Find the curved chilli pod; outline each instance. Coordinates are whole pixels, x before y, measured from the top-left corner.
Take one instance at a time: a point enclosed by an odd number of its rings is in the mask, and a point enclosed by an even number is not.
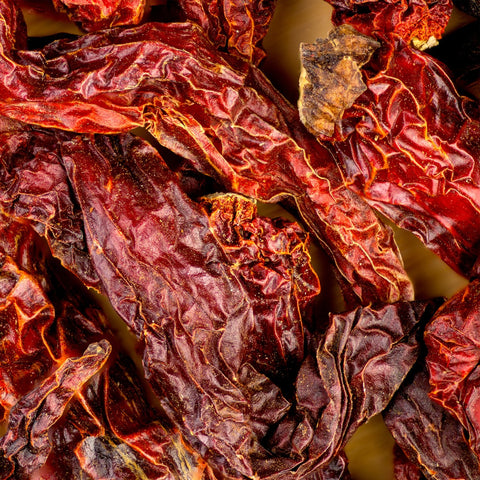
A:
[[[304,353],[301,333],[282,319],[296,318],[285,314],[299,309],[296,295],[278,295],[275,308],[258,303],[258,278],[242,275],[242,262],[275,279],[284,271],[284,262],[275,261],[276,242],[292,228],[286,224],[281,232],[270,221],[253,218],[252,202],[232,196],[209,198],[211,218],[179,189],[177,178],[164,166],[157,152],[143,141],[129,135],[114,137],[85,137],[65,135],[61,156],[82,209],[92,260],[100,276],[103,289],[116,309],[143,343],[143,363],[147,377],[165,410],[187,441],[222,478],[302,478],[316,472],[341,469],[342,447],[358,425],[383,409],[417,358],[417,327],[430,312],[429,302],[405,302],[377,309],[367,308],[334,317],[326,340],[317,353],[317,362],[311,354],[312,344]],[[291,400],[291,383],[269,377],[271,366],[255,360],[253,353],[272,349],[272,360],[282,362],[287,346],[295,375],[295,398]],[[256,340],[270,334],[273,324],[276,329],[274,341],[259,345]],[[254,237],[257,226],[264,225],[265,238]],[[222,205],[231,205],[223,212],[216,209],[215,201]],[[337,370],[339,356],[347,372]],[[272,266],[263,256],[268,251],[272,257]],[[306,270],[307,285],[312,271]],[[273,282],[260,288],[275,287]]]
[[[83,132],[116,133],[146,124],[161,144],[187,159],[198,170],[212,176],[230,190],[268,202],[288,200],[295,205],[311,231],[327,249],[337,269],[349,303],[390,302],[414,297],[412,286],[405,272],[391,232],[364,202],[346,188],[330,152],[305,131],[298,118],[298,112],[281,97],[261,73],[246,62],[221,55],[203,35],[199,28],[190,23],[148,24],[132,29],[114,29],[104,33],[86,35],[73,42],[55,42],[39,52],[11,51],[4,48],[0,63],[0,76],[23,86],[22,90],[0,85],[0,113],[31,123]],[[0,6],[4,12],[4,35],[12,35],[7,20],[14,6],[7,1]]]
[[[45,237],[54,256],[60,259],[63,265],[78,276],[86,285],[94,287],[99,281],[91,263],[83,230],[83,223],[79,207],[72,198],[65,170],[58,160],[58,139],[55,131],[36,129],[28,125],[2,118],[0,122],[0,209],[11,217],[28,221],[39,234]]]
[[[436,302],[402,302],[377,308],[363,307],[341,314],[331,315],[330,325],[316,352],[316,360],[308,356],[299,371],[296,383],[297,408],[293,415],[303,416],[303,421],[297,425],[289,415],[281,421],[271,436],[280,444],[269,448],[281,448],[285,451],[297,451],[301,445],[312,459],[321,458],[323,463],[328,463],[339,455],[357,428],[385,408],[416,361],[419,354],[418,331],[431,317],[436,307]],[[306,464],[299,467],[298,473],[304,474],[309,464],[308,458]]]
[[[264,307],[254,299],[259,290],[254,283],[244,281],[231,265],[212,232],[206,213],[184,195],[179,188],[176,176],[166,168],[155,150],[145,142],[132,136],[84,138],[77,136],[62,144],[62,157],[83,212],[92,259],[102,281],[103,288],[113,305],[144,345],[143,363],[147,377],[167,412],[190,444],[225,478],[257,475],[262,476],[292,468],[299,460],[286,457],[269,460],[269,454],[258,441],[268,432],[269,427],[283,416],[290,405],[276,384],[250,363],[258,346],[257,339],[274,326],[280,332],[273,345],[280,353],[271,352],[274,359],[287,355],[292,364],[303,357],[303,330],[297,315],[293,327],[280,321],[299,309],[295,295],[279,299],[266,324],[256,323],[256,309]],[[282,328],[288,329],[292,335],[281,335]]]
[[[49,439],[49,431],[54,423],[61,417],[70,400],[104,365],[111,351],[111,345],[105,340],[89,345],[82,356],[68,358],[63,363],[53,374],[45,379],[40,386],[23,396],[10,411],[8,432],[0,439],[0,448],[5,458],[13,460],[22,467],[21,475],[28,476],[44,464],[51,450],[51,445]]]
[[[349,24],[362,33],[389,42],[395,42],[398,38],[419,48],[427,48],[440,39],[450,18],[452,10],[452,0],[446,0],[327,0],[334,8],[332,19],[334,25]]]
[[[241,57],[254,64],[258,64],[266,55],[259,45],[267,32],[269,24],[274,12],[276,1],[272,0],[213,0],[179,0],[180,5],[187,19],[200,25],[217,48],[226,49],[230,53]]]
[[[106,327],[103,315],[78,286],[66,285],[57,264],[53,262],[38,234],[27,223],[1,215],[0,240],[3,264],[0,273],[6,309],[0,308],[2,353],[0,360],[2,423],[8,419],[7,432],[0,441],[0,478],[49,478],[53,479],[82,478],[89,472],[90,478],[143,478],[155,480],[162,478],[212,478],[204,461],[183,443],[178,433],[170,428],[170,423],[145,401],[146,395],[132,361],[115,350],[109,354],[111,333]],[[108,365],[103,366],[102,353],[98,359],[99,371],[90,378],[86,370],[103,348],[108,356]],[[102,462],[98,462],[98,451],[91,446],[102,448]],[[72,381],[76,385],[72,396]]]
[[[475,280],[451,298],[437,313],[427,327],[425,333],[425,340],[428,350],[426,359],[430,376],[430,397],[458,418],[467,432],[470,445],[478,456],[480,452],[480,422],[478,418],[478,410],[480,406],[479,398],[476,392],[479,384],[478,376],[480,372],[478,366],[480,359],[480,345],[478,341],[478,311],[480,304],[480,280]]]
[[[281,219],[262,218],[258,216],[255,202],[239,195],[229,194],[221,194],[202,199],[202,204],[207,210],[211,229],[226,257],[234,270],[236,275],[249,292],[252,307],[255,313],[254,323],[251,327],[251,346],[248,353],[248,362],[261,371],[278,380],[287,379],[293,366],[294,372],[303,358],[303,323],[307,318],[303,310],[320,291],[319,281],[310,264],[311,260],[308,250],[308,237],[297,224]]]
[[[480,191],[478,187],[480,180],[480,144],[477,140],[480,133],[480,111],[474,102],[459,95],[441,64],[428,55],[398,41],[393,51],[378,50],[369,64],[363,70],[366,89],[344,113],[332,138],[332,146],[349,188],[360,195],[373,207],[404,229],[409,230],[421,239],[425,245],[457,272],[467,277],[471,275],[473,265],[480,252]]]
[[[66,13],[70,20],[76,23],[84,30],[89,32],[121,25],[135,25],[140,23],[145,14],[146,0],[79,0],[53,0],[53,5],[57,11]]]
[[[383,414],[385,423],[407,458],[412,464],[401,472],[411,472],[413,476],[405,476],[408,480],[417,478],[423,480],[423,478],[441,480],[473,480],[478,478],[480,474],[480,468],[477,455],[470,449],[464,437],[464,431],[461,423],[445,409],[429,398],[429,380],[423,356],[418,364],[414,366],[411,373]],[[420,471],[415,470],[412,466],[417,466]],[[419,475],[419,471],[424,475]]]

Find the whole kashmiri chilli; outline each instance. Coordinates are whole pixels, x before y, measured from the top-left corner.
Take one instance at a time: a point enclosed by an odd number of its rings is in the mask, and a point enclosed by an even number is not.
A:
[[[376,23],[384,26],[386,11],[380,10],[375,14],[375,23],[363,23],[360,33],[350,26],[359,27],[356,20],[365,16],[356,12],[354,4],[349,5],[351,16],[344,19],[350,28],[338,27],[331,36],[342,38],[343,46],[348,45],[355,54],[339,53],[334,70],[322,48],[324,42],[303,46],[306,73],[303,85],[303,96],[300,106],[305,123],[318,137],[329,142],[350,189],[360,195],[375,209],[401,227],[411,231],[457,272],[469,278],[479,253],[480,232],[478,228],[480,207],[479,172],[480,144],[477,140],[480,130],[480,109],[477,103],[459,94],[443,65],[407,42],[417,31],[416,21],[410,24],[408,14],[401,24],[405,35],[388,28],[389,35],[377,31]],[[330,99],[330,111],[338,111],[340,105],[344,107],[330,123],[325,122],[322,110],[316,111],[315,100],[323,95],[327,82],[344,82],[344,90],[358,92],[345,106],[340,103],[345,97],[338,91],[338,98]],[[429,35],[439,36],[434,23],[440,9],[449,7],[437,2],[426,4],[428,15],[424,17]],[[347,56],[355,75],[342,77]],[[381,40],[366,41],[366,34]],[[336,76],[327,73],[333,71],[338,71]],[[409,13],[414,17],[415,6]],[[390,2],[377,2],[386,6]],[[398,6],[404,2],[392,2]]]
[[[473,479],[479,477],[478,406],[476,400],[478,352],[474,332],[478,314],[478,263],[480,240],[480,168],[480,109],[477,102],[460,94],[446,67],[426,53],[419,50],[441,36],[451,8],[450,2],[409,2],[399,1],[353,2],[332,1],[334,22],[339,25],[328,38],[303,47],[304,65],[300,106],[303,120],[311,132],[330,146],[350,188],[364,198],[372,207],[417,236],[457,272],[473,281],[441,307],[425,330],[427,373],[423,356],[384,413],[385,420],[407,460],[398,455],[397,470],[399,477],[443,479]],[[333,94],[325,88],[336,83],[344,86]],[[319,104],[328,108],[315,110]]]
[[[389,230],[375,216],[370,208],[347,188],[328,148],[304,131],[296,111],[272,87],[259,71],[240,59],[221,54],[193,23],[146,24],[134,29],[114,29],[87,35],[73,42],[58,41],[39,51],[27,51],[24,25],[13,1],[0,4],[1,43],[0,72],[5,83],[0,99],[2,143],[0,205],[7,243],[11,231],[27,229],[36,246],[42,234],[53,254],[83,282],[105,294],[137,338],[142,367],[164,415],[157,414],[144,400],[132,364],[117,354],[101,321],[70,313],[56,326],[57,302],[52,309],[44,289],[46,252],[37,261],[42,274],[18,274],[19,264],[3,251],[5,285],[13,286],[5,305],[8,332],[0,338],[4,345],[20,345],[17,363],[37,361],[39,370],[29,374],[35,385],[17,377],[8,360],[0,357],[0,373],[8,394],[1,398],[4,418],[9,417],[7,433],[0,439],[0,479],[47,475],[51,478],[79,477],[91,479],[202,479],[336,480],[349,478],[344,446],[358,426],[386,408],[400,387],[390,409],[399,408],[391,432],[401,431],[412,408],[402,403],[402,395],[427,394],[423,378],[413,394],[400,386],[418,359],[422,329],[437,307],[437,302],[392,301],[412,299],[413,293]],[[294,204],[311,232],[326,246],[339,270],[347,302],[376,303],[331,316],[325,330],[314,330],[308,309],[320,288],[310,264],[307,235],[295,223],[258,217],[253,199],[230,193],[208,196],[194,202],[182,191],[181,182],[149,144],[130,135],[101,135],[125,132],[136,126],[147,126],[160,144],[183,156],[195,170],[213,177],[228,190],[266,201]],[[442,30],[448,5],[430,5],[380,1],[371,3],[377,29],[385,12],[395,12],[393,19],[409,18],[394,34],[403,40],[427,39],[432,29]],[[431,478],[478,472],[478,462],[465,441],[447,452],[442,466],[430,452],[416,446],[418,429],[400,438],[399,443]],[[223,35],[230,38],[227,46],[254,63],[261,57],[255,41],[246,45],[231,27],[225,1]],[[15,289],[17,280],[34,292],[37,303],[27,300],[26,309],[47,305],[17,322],[10,304],[22,304],[25,288]],[[436,418],[421,399],[418,422]],[[390,34],[376,33],[377,40],[390,42]],[[265,25],[271,12],[271,3],[266,2]],[[36,263],[38,250],[25,257]],[[460,432],[459,423],[452,422],[450,431]],[[185,12],[196,2],[181,2]],[[47,348],[45,364],[37,356]],[[213,42],[218,29],[207,32]],[[51,127],[83,133],[62,132]]]

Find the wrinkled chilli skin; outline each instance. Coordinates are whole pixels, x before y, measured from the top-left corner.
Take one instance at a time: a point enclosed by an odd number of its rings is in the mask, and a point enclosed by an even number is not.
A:
[[[148,144],[132,137],[117,145],[105,142],[89,143],[78,137],[62,145],[64,162],[85,217],[85,228],[93,262],[100,276],[105,291],[113,305],[144,344],[143,363],[146,375],[166,410],[181,430],[186,440],[226,478],[252,476],[257,468],[268,468],[268,454],[257,439],[266,433],[268,426],[283,416],[289,405],[278,387],[249,363],[249,349],[256,345],[249,332],[255,324],[255,314],[249,294],[230,266],[211,231],[207,216],[186,197],[178,187],[176,178],[163,166],[157,153]],[[303,340],[302,335],[291,345],[293,354],[302,356]],[[280,470],[291,468],[296,462],[286,458],[280,459],[276,468]]]
[[[452,6],[451,0],[376,0],[365,2],[358,0],[327,0],[334,8],[332,19],[334,26],[347,23],[363,34],[391,42],[400,39],[421,48],[430,44],[441,38],[450,17]]]
[[[414,368],[406,381],[401,387],[383,414],[385,422],[396,441],[410,461],[418,466],[427,479],[444,480],[471,480],[478,479],[480,474],[480,468],[477,457],[465,440],[463,427],[458,420],[429,397],[429,376],[422,356],[420,361]],[[418,477],[414,469],[413,479],[423,480],[422,476]],[[406,479],[411,480],[411,476]]]
[[[168,422],[145,401],[146,395],[133,362],[116,348],[116,341],[108,330],[102,313],[78,287],[66,286],[40,238],[27,223],[2,215],[0,225],[2,299],[0,308],[2,324],[1,331],[0,380],[2,395],[0,399],[2,422],[8,420],[7,432],[0,440],[0,479],[37,478],[41,476],[57,480],[68,478],[128,479],[213,478],[204,462],[183,443],[177,432],[171,429]]]
[[[210,229],[216,238],[228,261],[235,270],[236,275],[249,292],[255,320],[251,330],[260,334],[252,338],[248,362],[272,378],[286,379],[292,364],[295,368],[303,358],[303,322],[307,322],[307,316],[303,306],[308,306],[320,290],[319,280],[311,266],[311,259],[308,253],[308,237],[298,224],[281,219],[272,219],[258,217],[255,202],[235,194],[219,194],[202,199],[202,204],[207,210]],[[295,345],[296,354],[292,355],[292,345]],[[285,304],[286,308],[278,307]]]
[[[480,156],[480,110],[470,99],[460,96],[441,64],[426,54],[398,42],[384,69],[371,73],[367,69],[367,91],[359,97],[352,108],[346,111],[338,133],[339,139],[333,143],[339,163],[351,188],[367,200],[369,204],[401,227],[409,230],[421,239],[425,245],[456,271],[468,278],[472,273],[472,267],[480,252],[480,233],[478,226],[480,219],[480,168],[478,160]]]
[[[200,25],[214,45],[221,49],[227,48],[230,53],[241,57],[257,66],[266,55],[260,45],[267,32],[269,24],[275,10],[276,0],[212,0],[179,0],[180,5],[187,19]]]
[[[394,444],[394,460],[394,476],[395,480],[427,480],[425,476],[422,473],[419,467],[414,463],[410,461],[398,444]]]
[[[66,406],[73,397],[104,365],[111,351],[111,346],[105,339],[100,342],[91,344],[80,357],[71,357],[67,359],[56,369],[54,374],[43,381],[39,388],[33,390],[21,398],[10,411],[9,420],[9,428],[6,434],[0,441],[0,447],[6,458],[15,456],[22,469],[22,473],[28,476],[45,463],[51,450],[48,434],[51,427],[62,415]]]
[[[364,339],[370,328],[386,332],[377,336],[378,346],[364,351],[378,360],[361,358],[369,367],[357,377],[354,362],[350,379],[331,378],[328,384],[323,377],[334,370],[327,360],[322,363],[315,342],[304,353],[301,335],[294,343],[295,323],[276,322],[275,342],[262,345],[256,341],[270,331],[269,311],[282,318],[282,308],[293,311],[299,308],[295,295],[302,296],[303,286],[311,283],[311,272],[302,270],[305,279],[289,286],[295,293],[282,302],[284,280],[263,284],[263,278],[277,278],[284,270],[283,265],[261,261],[259,248],[276,251],[280,232],[264,222],[264,238],[255,240],[255,228],[266,220],[252,219],[251,202],[230,196],[214,196],[210,217],[179,189],[177,178],[163,166],[157,152],[146,143],[133,137],[74,137],[62,143],[62,160],[84,215],[85,230],[93,262],[101,280],[103,291],[142,343],[143,365],[146,375],[163,407],[184,437],[221,478],[300,478],[329,467],[355,428],[383,408],[393,392],[389,389],[376,399],[370,397],[374,382],[361,385],[362,378],[377,377],[376,364],[392,364],[382,378],[394,391],[415,359],[415,328],[426,310],[423,305],[413,306],[406,302],[377,311],[368,309],[350,315],[345,336]],[[248,352],[270,351],[276,343],[279,359],[287,346],[294,347],[289,353],[297,393],[294,400],[288,393],[292,380],[275,383],[264,373],[265,365]],[[256,301],[258,290],[278,284],[277,307],[263,306]],[[337,340],[325,348],[327,358],[345,355],[342,364],[354,361],[359,352],[339,352]],[[242,264],[251,265],[254,259],[256,276],[243,277]],[[335,393],[346,380],[352,382],[339,403]],[[352,389],[359,398],[364,391],[366,396],[361,406],[349,399]],[[240,239],[238,225],[252,234]],[[228,206],[220,212],[215,211],[215,202]],[[330,429],[337,419],[342,432]],[[334,322],[331,335],[337,335],[338,325]],[[347,404],[347,414],[336,411]],[[264,314],[267,322],[255,323]],[[269,240],[268,232],[276,232]],[[390,322],[380,322],[386,316]]]
[[[352,304],[413,299],[413,288],[404,270],[392,233],[363,201],[346,188],[330,152],[305,131],[298,118],[298,112],[281,97],[259,71],[241,60],[220,55],[194,24],[149,24],[133,29],[114,29],[104,33],[86,35],[73,42],[56,42],[37,52],[3,50],[0,65],[0,74],[22,88],[11,89],[4,84],[0,113],[31,123],[83,132],[108,133],[123,132],[145,124],[161,144],[190,161],[196,169],[213,177],[231,191],[269,202],[285,199],[294,203],[311,232],[318,238],[329,253],[337,268],[347,301]],[[2,3],[4,36],[13,41],[15,33],[9,27],[7,15],[12,15],[13,4]]]
[[[385,408],[416,361],[419,353],[418,334],[419,330],[431,317],[437,306],[437,301],[402,302],[377,308],[364,307],[340,314],[331,315],[331,322],[317,352],[318,369],[327,398],[323,400],[323,410],[317,423],[314,427],[315,433],[310,450],[328,452],[330,456],[336,456],[359,426]],[[310,408],[320,408],[320,402],[316,405],[310,404]],[[332,429],[332,425],[338,426]]]
[[[41,250],[35,242],[33,231],[28,234],[16,224],[11,225],[0,250],[0,277],[1,281],[0,316],[1,320],[0,335],[1,354],[0,359],[0,420],[5,421],[11,408],[22,395],[26,393],[39,376],[46,375],[52,367],[53,361],[43,340],[54,318],[54,308],[49,301],[44,291],[45,278],[41,262],[37,263],[33,252],[37,249],[39,259]],[[7,248],[11,245],[20,244],[21,248]],[[6,223],[5,216],[1,215],[1,224]],[[26,266],[18,265],[22,258]]]
[[[54,7],[60,12],[65,12],[68,16],[70,20],[78,24],[84,31],[94,31],[119,25],[135,25],[140,23],[145,14],[146,0],[121,0],[119,1],[107,0],[83,1],[73,0],[53,0]]]
[[[480,449],[480,424],[478,419],[479,401],[476,391],[478,387],[478,365],[480,358],[480,347],[478,343],[478,331],[480,299],[480,280],[474,280],[465,288],[452,297],[437,313],[427,327],[425,334],[425,341],[428,348],[428,354],[426,360],[430,377],[430,397],[440,404],[452,414],[457,417],[467,432],[470,445],[478,456]]]
[[[89,287],[98,287],[98,278],[92,266],[85,239],[80,209],[71,196],[66,172],[58,160],[59,152],[58,144],[59,140],[55,132],[32,127],[22,123],[0,118],[0,208],[10,216],[28,221],[41,236],[45,237],[54,256],[60,259],[64,267],[76,274]]]

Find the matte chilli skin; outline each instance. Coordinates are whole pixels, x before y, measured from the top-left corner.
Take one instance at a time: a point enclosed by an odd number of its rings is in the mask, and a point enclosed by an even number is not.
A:
[[[416,49],[397,38],[392,44],[384,43],[374,53],[370,62],[361,69],[365,89],[336,123],[333,132],[316,130],[311,122],[310,129],[324,140],[328,137],[340,168],[350,189],[366,200],[373,208],[389,218],[400,227],[412,232],[455,271],[468,278],[473,274],[473,266],[480,252],[480,230],[478,226],[480,218],[480,143],[477,139],[480,132],[480,110],[476,102],[458,93],[444,66],[427,54]],[[316,62],[323,54],[314,43],[309,48],[308,64]],[[304,91],[314,98],[315,92],[323,92],[323,85],[314,83],[320,76],[309,83]],[[363,37],[352,29],[344,41],[362,48],[357,38]],[[315,112],[309,112],[310,118],[315,118]]]
[[[425,305],[400,302],[377,312],[370,308],[349,315],[347,322],[341,315],[331,326],[333,336],[341,333],[337,323],[348,322],[344,333],[352,339],[371,336],[378,345],[364,352],[370,360],[363,359],[373,370],[354,377],[341,402],[335,397],[340,385],[351,380],[330,378],[332,366],[318,363],[322,344],[315,334],[299,323],[298,309],[312,298],[314,283],[303,253],[298,231],[287,223],[276,224],[252,216],[251,201],[234,196],[216,196],[206,199],[211,218],[180,190],[177,177],[164,166],[153,148],[139,138],[102,136],[92,137],[64,134],[61,159],[83,213],[88,244],[93,263],[101,281],[101,290],[140,340],[145,374],[168,416],[180,431],[187,444],[191,445],[221,478],[298,478],[318,470],[340,468],[343,445],[354,429],[384,407],[415,359],[415,334],[417,325],[428,310]],[[361,378],[378,375],[373,358],[392,366],[381,383],[390,385],[378,399],[373,382],[361,385]],[[357,352],[338,352],[336,340],[326,347],[326,359],[346,355],[342,363],[356,370]],[[365,407],[349,391],[358,389],[366,394]],[[265,360],[269,356],[280,368],[275,373]],[[348,421],[336,410],[347,403]],[[337,420],[340,433],[323,426]],[[326,402],[313,407],[322,396]],[[293,383],[297,394],[290,394]],[[350,420],[351,409],[357,412]]]
[[[42,476],[57,480],[68,478],[108,479],[113,480],[193,478],[213,479],[204,461],[185,444],[166,418],[146,401],[147,394],[133,362],[120,349],[112,331],[108,328],[104,314],[83,289],[65,278],[38,235],[26,222],[1,214],[0,219],[0,317],[2,321],[0,331],[0,409],[2,422],[7,422],[7,433],[0,438],[0,479],[24,479]]]
[[[480,353],[477,337],[479,318],[478,312],[480,307],[480,280],[475,279],[466,287],[450,298],[436,314],[428,325],[425,332],[425,340],[428,350],[426,359],[430,380],[430,397],[457,418],[466,431],[466,436],[472,449],[478,457],[480,450],[480,424],[477,413],[480,407],[480,403],[477,395]]]
[[[261,73],[247,62],[220,54],[203,35],[202,31],[191,23],[147,24],[131,29],[112,29],[105,33],[86,35],[73,42],[54,42],[41,51],[12,50],[18,40],[16,24],[9,19],[17,18],[13,4],[2,4],[5,40],[0,71],[1,77],[24,87],[11,90],[6,86],[1,95],[0,113],[30,123],[82,132],[115,133],[146,125],[161,144],[190,161],[194,168],[213,177],[228,189],[267,202],[287,200],[295,205],[311,233],[319,239],[336,265],[347,302],[352,304],[413,299],[413,287],[406,274],[391,232],[376,216],[367,204],[346,188],[330,152],[305,131],[298,118],[298,111],[288,104]]]

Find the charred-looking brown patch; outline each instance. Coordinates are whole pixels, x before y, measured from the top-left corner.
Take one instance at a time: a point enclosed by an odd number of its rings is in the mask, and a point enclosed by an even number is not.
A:
[[[312,133],[318,136],[332,136],[336,125],[347,108],[351,107],[353,103],[366,89],[361,72],[361,67],[369,61],[373,53],[380,45],[377,41],[356,31],[352,26],[342,25],[332,30],[327,39],[317,39],[315,43],[309,44],[305,43],[301,44],[300,51],[302,67],[300,78],[300,95],[298,104],[301,120]]]

